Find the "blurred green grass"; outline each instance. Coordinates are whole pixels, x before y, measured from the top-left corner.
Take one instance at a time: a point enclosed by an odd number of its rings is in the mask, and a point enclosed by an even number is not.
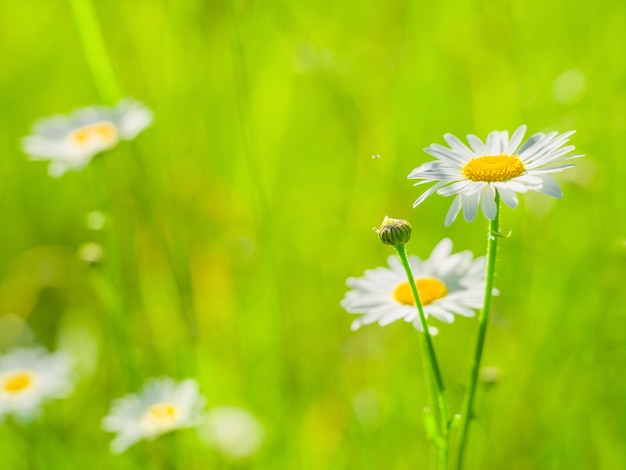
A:
[[[624,317],[626,163],[622,155],[626,126],[626,6],[611,0],[600,5],[582,2],[348,2],[98,1],[95,5],[113,65],[126,93],[144,101],[156,112],[156,123],[132,145],[123,145],[102,159],[107,178],[97,165],[53,181],[42,164],[25,161],[18,144],[35,119],[99,102],[68,2],[34,0],[22,3],[1,2],[0,133],[0,212],[4,220],[0,250],[0,313],[24,317],[40,343],[71,348],[79,358],[79,384],[72,398],[47,405],[43,421],[21,431],[5,424],[0,429],[3,468],[147,468],[167,468],[162,443],[142,443],[119,458],[110,456],[100,422],[111,399],[137,389],[145,377],[195,375],[210,403],[246,406],[263,420],[269,435],[260,455],[242,464],[221,463],[186,431],[180,433],[181,468],[328,469],[425,468],[433,457],[422,428],[421,410],[425,403],[416,333],[406,324],[349,330],[350,317],[339,308],[346,278],[384,263],[389,253],[369,231],[386,215],[410,219],[415,229],[409,251],[425,257],[440,238],[451,236],[457,248],[483,252],[486,223],[458,221],[447,230],[442,223],[450,200],[434,197],[413,211],[410,206],[420,192],[405,179],[411,169],[430,158],[420,150],[449,132],[461,135],[528,125],[530,132],[577,129],[573,142],[586,156],[573,171],[560,177],[565,196],[562,202],[528,194],[516,211],[504,210],[503,224],[513,235],[501,244],[496,282],[502,294],[496,300],[484,363],[501,368],[502,382],[478,399],[484,404],[472,437],[471,468],[498,469],[626,468],[626,323]],[[130,357],[139,374],[132,383],[111,331],[111,313],[94,286],[101,270],[82,264],[75,255],[81,243],[106,241],[85,227],[85,214],[102,208],[93,187],[108,186],[113,220],[104,231],[118,239],[126,335],[131,340]],[[458,410],[468,372],[475,322],[461,318],[435,339],[454,410]],[[168,256],[149,218],[152,213],[178,263],[188,259],[199,335],[196,344],[189,341]]]

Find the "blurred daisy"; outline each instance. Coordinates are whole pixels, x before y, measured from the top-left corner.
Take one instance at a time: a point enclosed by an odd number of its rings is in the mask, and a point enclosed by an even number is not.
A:
[[[20,420],[29,420],[37,415],[42,404],[52,399],[66,397],[73,387],[70,381],[70,361],[68,356],[62,352],[49,353],[42,347],[16,349],[0,357],[0,421],[6,415],[13,414]]]
[[[423,261],[415,256],[410,256],[409,261],[426,317],[433,317],[445,323],[453,323],[455,314],[469,317],[475,316],[474,310],[481,307],[484,293],[485,257],[474,258],[470,250],[452,254],[452,241],[446,238],[436,246],[427,260]],[[352,329],[355,330],[366,324],[377,322],[383,326],[401,319],[407,322],[412,322],[416,329],[422,330],[409,283],[406,279],[406,274],[399,260],[391,255],[388,259],[389,268],[383,267],[365,271],[364,276],[359,278],[348,278],[347,285],[353,289],[346,294],[340,305],[349,313],[364,314],[352,323]]]
[[[165,433],[178,429],[192,427],[198,424],[205,401],[204,397],[199,394],[197,382],[191,378],[178,383],[170,378],[165,377],[157,379],[149,379],[138,394],[131,394],[114,401],[108,415],[103,420],[103,427],[106,431],[118,433],[111,443],[111,450],[115,453],[121,453],[134,444],[143,439],[151,440]]]
[[[235,406],[219,406],[210,410],[205,416],[202,425],[199,429],[200,438],[208,445],[231,459],[240,459],[251,456],[257,452],[263,443],[265,432],[261,423],[249,412]]]
[[[436,182],[416,200],[413,206],[414,208],[435,192],[444,196],[456,195],[451,205],[445,220],[446,227],[451,224],[463,208],[464,218],[469,222],[475,218],[479,204],[487,219],[494,220],[496,213],[495,195],[497,191],[504,203],[514,209],[518,204],[517,193],[524,193],[530,190],[538,191],[558,198],[562,197],[561,189],[554,179],[548,173],[558,172],[574,166],[563,162],[583,155],[566,155],[574,149],[573,145],[563,147],[575,130],[561,134],[556,132],[534,134],[520,146],[527,127],[523,124],[513,134],[509,140],[508,131],[494,131],[489,134],[485,144],[475,135],[467,135],[470,148],[452,134],[445,134],[444,138],[451,148],[435,144],[423,150],[438,159],[423,164],[411,172],[408,178],[422,180],[414,185]]]
[[[32,134],[22,140],[23,151],[33,160],[50,160],[49,175],[59,177],[69,170],[79,170],[85,167],[95,155],[115,147],[122,140],[131,140],[152,123],[154,114],[139,101],[127,98],[112,107],[96,106],[78,109],[68,116],[54,116],[37,121],[32,129]]]

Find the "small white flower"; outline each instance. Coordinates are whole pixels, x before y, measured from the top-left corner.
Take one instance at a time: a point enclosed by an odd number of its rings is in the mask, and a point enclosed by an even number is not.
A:
[[[178,383],[170,378],[149,379],[138,394],[133,394],[114,400],[108,415],[103,418],[103,427],[106,431],[118,433],[111,443],[111,450],[115,453],[121,453],[142,439],[152,440],[165,433],[178,429],[192,427],[198,424],[205,401],[204,397],[199,394],[198,385],[194,379],[188,379]]]
[[[43,403],[52,399],[66,397],[73,387],[70,381],[70,361],[68,356],[63,352],[50,353],[42,347],[16,349],[0,357],[0,421],[5,415],[13,414],[20,420],[29,420],[37,415],[40,407]]]
[[[264,436],[264,429],[260,422],[248,411],[234,406],[221,406],[209,410],[204,419],[203,424],[199,429],[199,435],[206,444],[232,459],[239,459],[251,456],[258,451],[262,444]]]
[[[485,265],[485,257],[474,258],[470,250],[452,254],[452,241],[446,238],[436,246],[427,260],[423,261],[415,256],[410,256],[409,261],[426,317],[433,317],[445,323],[453,323],[455,314],[469,317],[475,316],[474,310],[481,307],[484,293]],[[421,330],[420,322],[406,274],[399,260],[394,256],[390,256],[388,260],[389,268],[383,267],[365,271],[364,276],[359,278],[349,278],[346,283],[355,290],[348,291],[340,305],[349,313],[364,314],[352,323],[352,329],[355,330],[366,324],[377,322],[383,326],[401,319],[407,322],[412,322],[416,329]]]
[[[470,148],[452,134],[445,134],[444,138],[451,148],[435,144],[423,150],[438,159],[423,164],[411,172],[407,178],[423,180],[414,185],[436,182],[416,200],[413,206],[414,208],[435,192],[444,196],[456,195],[445,219],[445,225],[449,226],[456,218],[462,208],[464,217],[469,222],[475,218],[479,204],[487,219],[494,220],[496,213],[495,197],[497,192],[505,204],[512,208],[516,207],[518,202],[517,193],[524,193],[530,190],[538,191],[558,198],[562,197],[561,189],[555,180],[547,173],[558,172],[574,166],[563,162],[583,155],[566,155],[575,148],[571,145],[563,147],[575,130],[561,134],[554,132],[548,134],[536,133],[520,146],[527,127],[523,124],[513,134],[509,140],[508,131],[494,131],[489,134],[485,144],[475,135],[467,135]]]
[[[154,113],[139,101],[127,98],[112,107],[96,106],[78,109],[68,116],[59,115],[38,120],[32,128],[32,133],[21,141],[23,150],[33,160],[50,160],[49,175],[59,177],[69,170],[79,170],[85,167],[95,155],[115,147],[122,140],[132,140],[152,123]]]

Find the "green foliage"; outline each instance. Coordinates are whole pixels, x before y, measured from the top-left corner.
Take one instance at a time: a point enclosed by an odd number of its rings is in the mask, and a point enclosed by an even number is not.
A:
[[[346,278],[383,264],[392,251],[381,245],[371,230],[386,213],[409,220],[414,228],[408,252],[425,257],[442,237],[451,236],[456,248],[484,252],[486,220],[442,226],[450,200],[434,196],[414,210],[410,207],[421,191],[405,179],[410,170],[430,158],[420,150],[448,133],[480,135],[526,123],[530,132],[577,129],[572,142],[585,154],[575,169],[557,176],[565,194],[562,202],[537,194],[524,195],[518,210],[503,209],[501,242],[495,282],[501,293],[494,303],[483,364],[500,368],[500,383],[480,389],[468,461],[475,469],[626,469],[626,291],[623,287],[626,256],[626,131],[625,9],[623,2],[438,2],[281,2],[173,0],[98,1],[94,4],[112,63],[125,94],[140,99],[155,111],[155,126],[79,171],[49,179],[44,162],[28,162],[18,146],[35,119],[100,102],[69,3],[61,0],[0,3],[1,67],[0,79],[0,213],[4,219],[0,249],[0,315],[13,314],[25,320],[40,344],[69,349],[77,358],[77,388],[70,398],[49,403],[37,423],[0,425],[0,467],[10,469],[134,468],[379,469],[427,468],[434,457],[421,422],[426,396],[416,331],[402,323],[350,332],[351,317],[339,308]],[[266,425],[267,440],[259,455],[240,463],[224,461],[188,431],[138,445],[121,456],[111,456],[100,422],[112,399],[139,389],[145,378],[163,376],[196,377],[210,405],[233,404],[250,409]],[[441,325],[435,341],[453,412],[458,411],[469,372],[476,322],[460,317],[453,325]],[[85,242],[103,244],[103,265],[88,265],[76,255]],[[86,228],[86,213],[103,209],[109,218],[101,232]],[[4,349],[15,343],[15,335],[1,335]]]

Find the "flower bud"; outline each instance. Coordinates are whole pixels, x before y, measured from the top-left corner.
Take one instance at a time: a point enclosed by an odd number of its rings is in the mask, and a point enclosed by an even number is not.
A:
[[[402,219],[395,219],[385,216],[384,220],[379,228],[374,230],[377,232],[382,243],[391,246],[398,246],[406,244],[410,239],[412,230],[409,222]]]

